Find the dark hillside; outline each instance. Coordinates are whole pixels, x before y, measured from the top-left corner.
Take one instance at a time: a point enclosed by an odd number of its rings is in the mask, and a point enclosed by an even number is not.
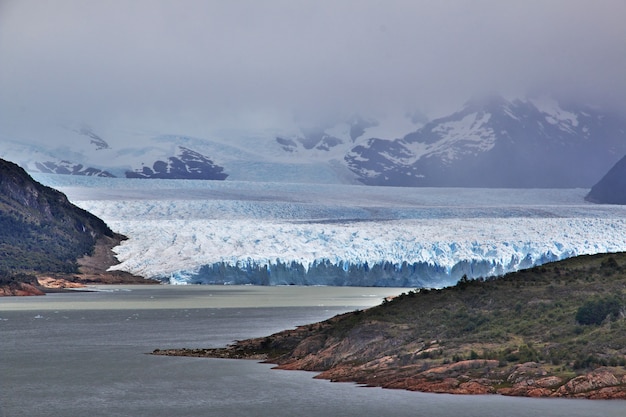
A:
[[[21,168],[13,163],[0,159],[0,271],[4,275],[20,272],[77,272],[76,260],[82,256],[91,254],[98,239],[105,236],[114,237],[113,233],[102,220],[79,208],[70,203],[64,194],[36,182]]]
[[[626,204],[626,156],[613,166],[605,176],[596,184],[592,187],[586,198],[590,202],[606,204]]]

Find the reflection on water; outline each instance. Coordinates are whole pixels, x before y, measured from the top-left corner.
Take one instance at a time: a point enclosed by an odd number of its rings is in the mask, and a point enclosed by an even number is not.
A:
[[[537,400],[496,396],[474,397],[427,394],[359,387],[352,384],[339,384],[313,379],[311,372],[271,371],[271,366],[249,361],[163,357],[145,355],[156,347],[216,347],[244,338],[264,335],[297,325],[321,320],[339,313],[379,303],[383,296],[400,293],[403,289],[303,287],[152,287],[108,287],[108,292],[48,295],[44,297],[0,299],[0,415],[7,416],[234,416],[357,416],[381,414],[399,416],[529,416],[623,416],[626,403],[619,401]]]

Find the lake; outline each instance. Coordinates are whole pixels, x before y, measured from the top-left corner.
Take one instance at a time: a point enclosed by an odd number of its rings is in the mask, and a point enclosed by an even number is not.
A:
[[[313,379],[314,373],[271,370],[271,366],[253,361],[153,356],[146,354],[156,348],[199,347],[220,347],[239,339],[266,335],[288,328],[325,319],[340,313],[377,304],[386,296],[398,294],[406,290],[394,288],[325,287],[188,286],[100,286],[97,291],[51,294],[41,297],[0,298],[0,417],[139,416],[354,416],[377,415],[410,416],[582,416],[625,416],[626,402],[552,399],[532,399],[497,396],[456,396],[379,389]]]

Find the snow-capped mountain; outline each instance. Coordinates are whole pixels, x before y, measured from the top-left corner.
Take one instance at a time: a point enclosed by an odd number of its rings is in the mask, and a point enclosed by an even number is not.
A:
[[[81,164],[63,160],[59,161],[49,161],[35,162],[35,166],[39,172],[46,173],[68,175],[82,175],[87,176],[110,177],[114,177],[114,175],[104,170],[91,167],[85,167]]]
[[[345,152],[346,148],[351,146],[371,128],[379,126],[379,122],[371,118],[369,120],[356,115],[346,121],[325,126],[305,127],[298,128],[300,131],[288,137],[277,136],[276,141],[285,151],[291,153],[301,151],[324,151],[329,152],[333,149],[339,147],[341,153]]]
[[[396,140],[372,139],[352,149],[345,159],[351,170],[358,175],[361,182],[372,185],[417,186],[530,187],[591,187],[626,151],[626,121],[614,115],[588,107],[561,104],[548,98],[509,101],[497,96],[468,102],[463,109],[451,115],[431,121],[416,131]]]
[[[248,128],[202,130],[202,134],[172,134],[165,132],[124,127],[49,126],[35,131],[15,129],[11,131],[0,125],[0,157],[13,161],[32,173],[46,173],[143,178],[192,179],[264,181],[319,183],[355,183],[356,178],[343,161],[344,156],[356,145],[374,135],[393,138],[401,137],[421,126],[419,115],[395,115],[379,120],[355,116],[337,119],[331,122],[315,123],[294,119],[276,127],[256,130]]]
[[[177,155],[168,157],[166,161],[158,160],[152,164],[152,168],[145,166],[141,169],[126,172],[126,178],[148,178],[171,179],[189,179],[212,180],[224,180],[228,175],[222,172],[223,168],[213,163],[213,161],[201,154],[179,145]]]
[[[419,114],[390,114],[377,118],[354,115],[323,122],[294,118],[276,122],[279,126],[222,129],[203,127],[187,132],[172,133],[158,130],[132,129],[123,126],[71,127],[56,126],[33,132],[18,130],[11,132],[4,126],[0,127],[0,157],[16,162],[30,172],[141,178],[195,179],[311,183],[331,183],[404,186],[538,187],[591,187],[626,151],[626,119],[593,107],[560,103],[550,98],[518,99],[510,101],[494,96],[469,101],[462,109],[450,115],[429,121]]]
[[[295,125],[288,133],[276,136],[275,140],[282,150],[296,158],[316,158],[322,160],[336,160],[343,161],[346,155],[353,147],[363,144],[369,139],[375,137],[383,137],[389,140],[401,137],[423,125],[424,118],[419,115],[402,114],[391,117],[387,116],[379,119],[354,115],[344,120],[337,120],[327,123]]]
[[[205,155],[181,144],[188,142],[186,137],[153,137],[142,133],[118,131],[112,134],[116,139],[117,146],[113,145],[90,127],[82,126],[78,128],[62,126],[53,126],[45,131],[44,138],[31,136],[25,140],[17,135],[18,139],[7,139],[13,137],[8,133],[0,136],[1,149],[0,154],[3,158],[16,162],[31,173],[45,173],[71,175],[107,177],[181,179],[223,180],[228,176],[222,168]]]

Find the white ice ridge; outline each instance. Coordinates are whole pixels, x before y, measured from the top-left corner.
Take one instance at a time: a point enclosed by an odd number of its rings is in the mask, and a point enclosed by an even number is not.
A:
[[[440,276],[415,277],[414,281],[402,284],[438,286],[448,285],[459,279],[450,275],[454,267],[464,262],[478,264],[486,261],[492,269],[479,268],[475,275],[472,269],[465,270],[470,276],[505,272],[575,255],[626,250],[626,219],[553,219],[503,218],[497,219],[441,219],[436,222],[425,220],[331,224],[295,224],[265,221],[241,220],[179,220],[115,221],[110,223],[113,228],[133,238],[115,249],[121,264],[114,268],[145,276],[178,281],[193,280],[203,265],[222,264],[243,268],[273,266],[295,262],[308,270],[312,265],[326,261],[343,267],[390,263],[397,266],[406,264],[425,264],[438,267],[441,271]],[[325,284],[311,276],[308,283]],[[211,282],[211,277],[204,277],[205,281]],[[356,286],[364,282],[351,282]]]
[[[576,255],[626,250],[626,218],[499,217],[439,218],[375,221],[339,221],[324,222],[250,218],[210,219],[216,202],[159,202],[139,200],[135,201],[82,201],[82,207],[103,217],[113,229],[131,238],[115,249],[121,263],[113,268],[175,283],[187,282],[299,284],[329,284],[328,278],[314,273],[306,277],[298,277],[288,273],[274,274],[274,282],[257,270],[269,267],[270,271],[279,264],[290,265],[294,262],[306,272],[313,266],[328,263],[344,270],[379,264],[391,264],[395,268],[416,264],[422,268],[415,273],[389,279],[389,284],[438,287],[453,284],[464,274],[473,277],[502,273]],[[348,279],[334,279],[333,283],[344,285],[387,284],[357,271]],[[201,267],[223,265],[246,271],[245,277],[230,274],[221,274]],[[241,210],[254,217],[254,205],[242,202]],[[124,219],[112,220],[113,212]]]
[[[277,284],[434,287],[452,285],[464,274],[475,277],[499,274],[581,254],[626,251],[626,207],[593,205],[584,201],[585,190],[490,190],[468,189],[407,189],[386,187],[336,186],[222,182],[216,183],[114,182],[101,181],[100,186],[76,184],[63,188],[73,202],[104,219],[112,229],[130,238],[115,249],[121,263],[113,268],[173,283],[227,283],[273,285]]]

